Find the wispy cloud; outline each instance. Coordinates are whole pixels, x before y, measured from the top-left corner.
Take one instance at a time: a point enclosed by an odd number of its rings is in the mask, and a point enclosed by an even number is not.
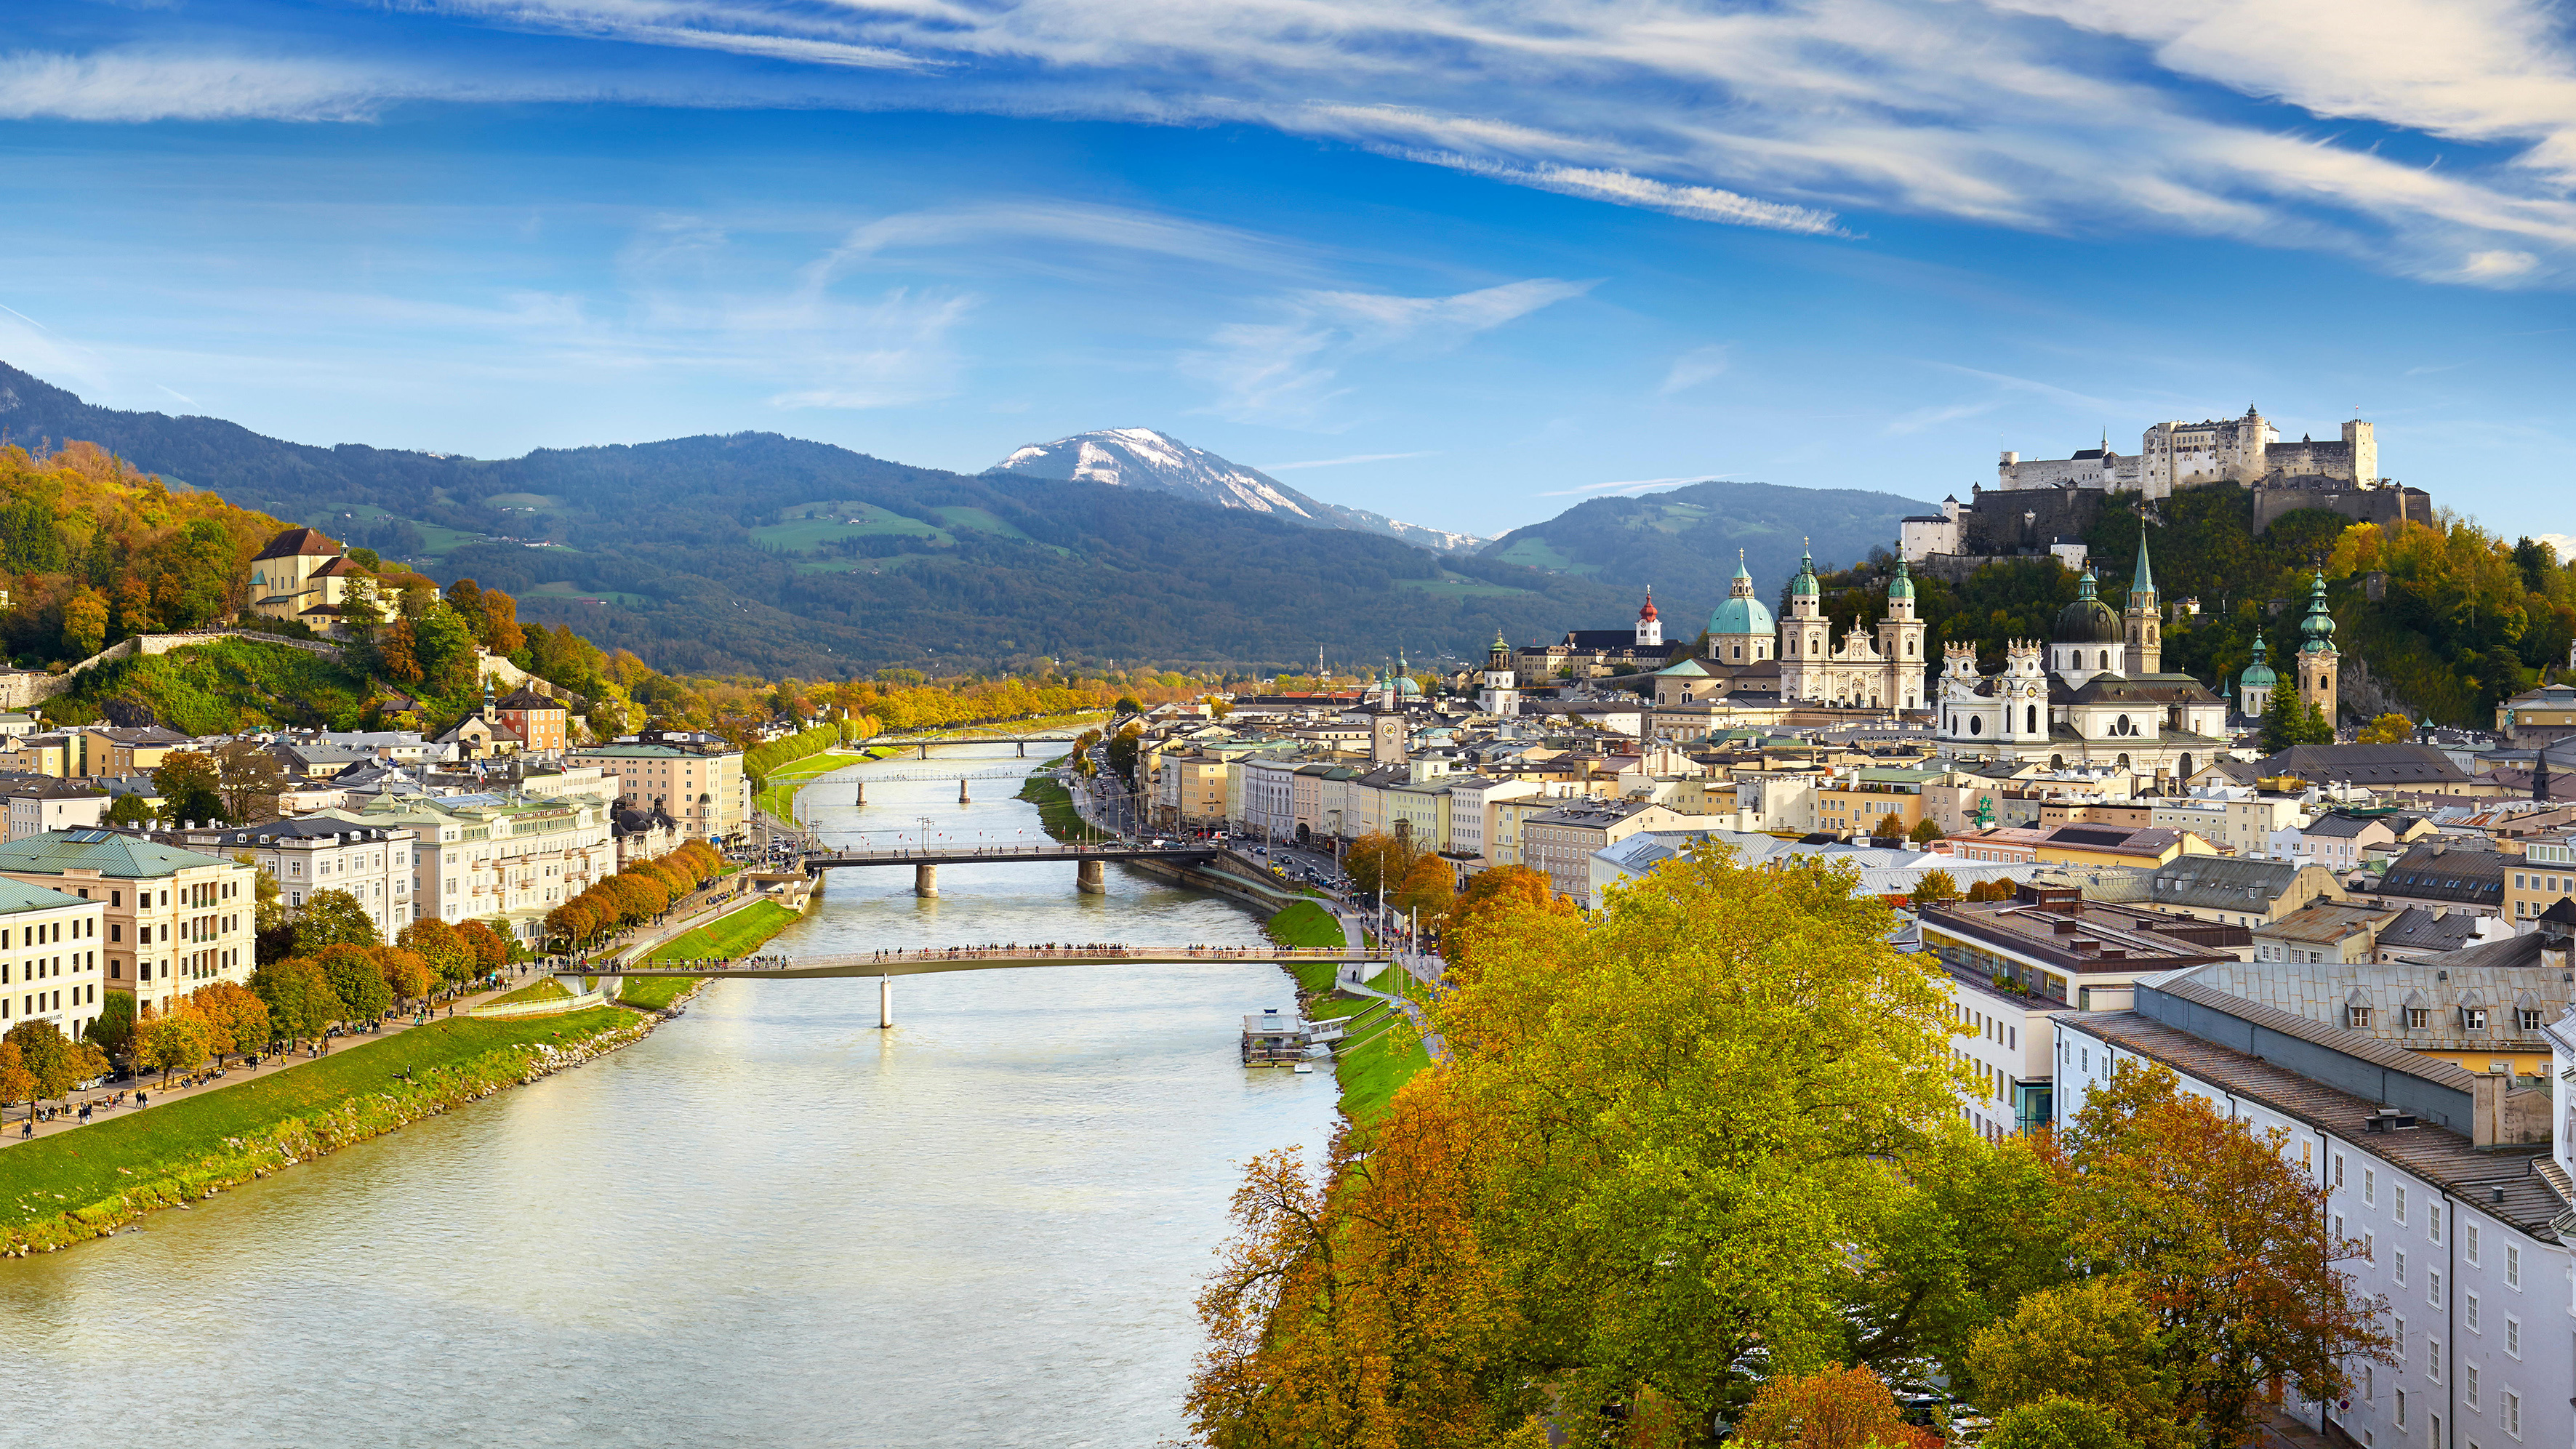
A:
[[[1536,278],[1447,296],[1417,297],[1343,290],[1300,292],[1276,302],[1277,320],[1230,324],[1217,330],[1207,347],[1182,354],[1181,370],[1213,386],[1217,396],[1207,410],[1232,420],[1312,425],[1352,390],[1339,382],[1340,368],[1359,357],[1400,351],[1427,355],[1442,352],[1542,308],[1588,292],[1597,282]]]
[[[1260,471],[1272,473],[1425,457],[1439,456],[1436,450],[1354,455],[1335,458],[1266,465]]]
[[[1657,397],[1668,397],[1687,391],[1724,374],[1730,365],[1729,348],[1719,343],[1690,349],[1676,358],[1657,390]]]
[[[993,0],[828,0],[414,0],[403,8],[471,27],[592,38],[602,47],[532,81],[454,59],[438,71],[406,29],[371,58],[300,60],[267,47],[0,56],[0,115],[83,119],[365,119],[391,101],[515,99],[541,90],[678,105],[915,106],[1168,124],[1245,123],[1340,140],[1533,189],[1717,224],[1832,238],[1862,209],[2045,232],[2195,235],[2330,252],[2429,281],[2493,289],[2567,284],[2576,270],[2576,48],[2554,0],[2378,0],[2361,8],[2315,0],[1799,0],[1724,8],[1667,0],[1231,0]],[[2378,144],[2390,136],[2455,145],[2438,166]],[[656,69],[650,51],[697,53]]]

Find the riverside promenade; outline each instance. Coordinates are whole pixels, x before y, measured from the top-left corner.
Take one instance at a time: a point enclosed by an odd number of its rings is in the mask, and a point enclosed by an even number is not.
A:
[[[22,1136],[32,1109],[25,1103],[10,1105],[0,1123],[0,1149],[85,1127],[77,1109],[84,1103],[96,1103],[91,1121],[102,1121],[268,1078],[329,1056],[328,1046],[322,1052],[300,1051],[264,1055],[256,1068],[235,1060],[221,1074],[188,1086],[159,1087],[148,1075],[125,1085],[77,1091],[68,1098],[68,1108],[50,1121],[36,1122],[32,1137]],[[609,951],[614,955],[637,949],[646,952],[683,933],[767,897],[739,889],[739,875],[719,877],[697,893],[698,904],[684,916],[671,916],[633,931]],[[540,963],[521,963],[499,986],[467,994],[440,1004],[429,1020],[461,1018],[545,974],[581,974],[579,968],[551,973]],[[382,1040],[416,1029],[413,1013],[401,1012],[380,1022],[376,1030],[326,1039],[342,1049]],[[132,1104],[137,1091],[150,1099],[142,1108]],[[103,1105],[122,1092],[125,1104],[113,1107]]]

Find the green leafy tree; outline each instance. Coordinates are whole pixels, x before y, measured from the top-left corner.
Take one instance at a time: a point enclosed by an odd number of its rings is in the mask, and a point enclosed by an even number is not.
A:
[[[1919,846],[1927,846],[1944,838],[1946,833],[1937,821],[1927,817],[1917,823],[1909,833],[1907,838],[1913,843]]]
[[[134,1022],[134,999],[129,993],[109,992],[101,997],[99,1014],[90,1021],[84,1032],[89,1040],[113,1057],[131,1057]]]
[[[2405,743],[2412,739],[2415,727],[2413,721],[2404,715],[2395,713],[2384,713],[2376,717],[2359,731],[2356,738],[2358,743],[2373,744]]]
[[[2078,1399],[2110,1424],[2118,1438],[2132,1445],[2173,1445],[2178,1438],[2177,1401],[2180,1373],[2167,1363],[2158,1317],[2122,1279],[2098,1278],[2053,1286],[2027,1295],[2005,1316],[1976,1334],[1965,1355],[1975,1402],[1995,1415],[2065,1397]]]
[[[2004,1410],[1993,1418],[1980,1443],[1982,1449],[2138,1449],[2139,1442],[2125,1434],[2108,1410],[2090,1401],[2060,1395],[2042,1398]]]
[[[151,775],[156,794],[163,800],[162,818],[174,821],[219,822],[225,819],[218,764],[212,756],[193,750],[172,751]]]
[[[261,966],[253,974],[250,987],[268,1009],[272,1028],[292,1042],[321,1036],[333,1022],[348,1019],[348,1013],[319,966],[308,958],[290,956]]]
[[[295,917],[294,946],[295,954],[319,958],[326,949],[336,946],[371,948],[383,944],[381,934],[364,907],[346,890],[329,889],[313,892]]]
[[[451,698],[472,687],[475,670],[475,638],[472,630],[458,613],[441,602],[426,609],[413,623],[413,651],[422,687],[434,695]]]
[[[1979,1333],[2030,1295],[2067,1281],[2074,1270],[2073,1226],[2063,1209],[2054,1158],[2037,1139],[2012,1137],[1995,1144],[1960,1129],[1935,1135],[1909,1162],[1900,1179],[1868,1206],[1871,1217],[1858,1239],[1871,1247],[1849,1261],[1850,1275],[1837,1291],[1845,1309],[1848,1359],[1889,1369],[1929,1361],[1955,1381],[1967,1382],[1970,1348]]]
[[[1961,895],[1954,878],[1944,869],[1936,867],[1925,872],[1909,897],[1916,906],[1935,904],[1957,899]]]
[[[155,819],[154,811],[143,796],[135,794],[123,794],[112,800],[103,818],[109,826],[132,827],[145,825]]]
[[[393,993],[371,948],[357,944],[334,944],[320,951],[314,959],[344,1010],[341,1020],[364,1023],[381,1017],[393,1004]]]

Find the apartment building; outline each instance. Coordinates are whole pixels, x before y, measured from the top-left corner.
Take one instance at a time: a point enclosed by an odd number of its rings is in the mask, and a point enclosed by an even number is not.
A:
[[[0,777],[0,800],[5,800],[7,817],[6,840],[16,840],[53,830],[101,827],[111,796],[89,785],[41,775]]]
[[[0,845],[0,877],[103,904],[104,940],[97,945],[104,962],[104,989],[134,995],[138,1016],[151,1017],[166,1011],[171,1001],[218,979],[246,983],[255,965],[253,945],[256,869],[250,866],[111,829],[55,831]]]
[[[2576,897],[2576,839],[2561,835],[2529,840],[2521,859],[2513,862],[2505,874],[2503,897],[2505,917],[2518,924],[2536,920],[2556,905]]]
[[[448,796],[386,795],[354,810],[328,810],[308,819],[351,827],[408,833],[413,840],[412,915],[448,921],[482,920],[532,948],[541,940],[544,914],[618,868],[609,802],[593,795],[535,796],[516,791]]]
[[[2381,1300],[2396,1364],[2354,1363],[2350,1397],[2319,1403],[2288,1397],[2283,1409],[2341,1444],[2487,1449],[2568,1442],[2575,1429],[2576,1354],[2571,1354],[2571,1259],[2559,1231],[2571,1210],[2569,1139],[2551,1145],[2549,1095],[2511,1087],[2511,1077],[2475,1072],[2217,991],[2182,984],[2141,987],[2135,1011],[2055,1017],[2056,1124],[2069,1125],[2095,1090],[2128,1062],[2151,1062],[2172,1070],[2187,1089],[2260,1135],[2278,1131],[2282,1156],[2325,1192],[2325,1228],[2343,1247],[2336,1264],[2362,1301]],[[2552,1026],[2553,1077],[2576,1068],[2576,1044]]]
[[[414,837],[407,828],[353,825],[345,820],[311,817],[242,828],[164,831],[153,837],[164,843],[236,860],[244,855],[279,884],[283,902],[290,913],[301,912],[310,896],[330,889],[352,896],[388,941],[413,919]]]
[[[693,838],[720,841],[741,833],[750,814],[750,790],[739,750],[641,740],[569,748],[563,759],[568,768],[592,767],[614,780],[619,805],[663,809]]]
[[[101,1011],[103,903],[49,888],[0,879],[0,1034],[28,1020],[48,1021],[67,1037],[78,1037]]]

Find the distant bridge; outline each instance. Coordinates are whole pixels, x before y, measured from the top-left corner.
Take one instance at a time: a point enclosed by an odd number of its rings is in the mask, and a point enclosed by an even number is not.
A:
[[[1021,756],[1026,757],[1028,744],[1069,744],[1097,726],[1068,726],[1044,731],[1020,734],[963,734],[928,737],[909,735],[900,737],[880,736],[852,743],[864,747],[916,747],[920,758],[927,759],[931,745],[1015,744]]]

